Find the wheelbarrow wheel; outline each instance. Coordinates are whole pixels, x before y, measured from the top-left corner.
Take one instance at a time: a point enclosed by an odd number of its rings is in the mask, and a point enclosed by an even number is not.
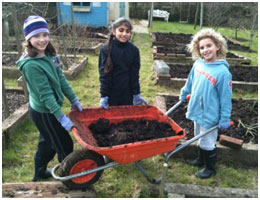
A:
[[[60,175],[63,176],[67,176],[85,171],[92,169],[94,169],[105,164],[103,156],[100,155],[93,151],[87,149],[83,149],[81,150],[77,150],[68,155],[62,162],[60,168]],[[76,178],[65,181],[62,183],[71,189],[84,189],[95,183],[99,179],[103,172],[103,170],[99,170],[99,171]]]

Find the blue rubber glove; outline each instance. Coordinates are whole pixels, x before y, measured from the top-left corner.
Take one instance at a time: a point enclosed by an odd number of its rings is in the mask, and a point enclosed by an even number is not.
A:
[[[230,123],[231,122],[228,122],[224,123],[220,123],[218,124],[218,128],[221,130],[226,130],[227,129],[231,126]]]
[[[75,99],[71,101],[71,110],[74,109],[79,109],[77,110],[81,112],[82,111],[82,107],[80,102],[79,102],[78,98],[75,98]]]
[[[59,118],[58,116],[58,120],[64,128],[68,131],[70,131],[71,130],[74,125],[75,127],[75,125],[67,116],[63,114],[63,116],[62,114]]]
[[[136,105],[140,105],[145,104],[146,106],[147,103],[142,97],[140,94],[136,94],[138,95],[133,95],[133,104]]]
[[[182,103],[186,103],[187,101],[186,97],[184,97],[180,96],[179,99]]]
[[[101,97],[100,102],[100,107],[105,108],[103,109],[108,109],[109,107],[108,101],[109,97]]]

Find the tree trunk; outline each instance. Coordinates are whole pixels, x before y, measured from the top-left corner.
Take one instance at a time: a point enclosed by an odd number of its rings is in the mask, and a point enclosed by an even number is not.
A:
[[[252,45],[255,34],[255,28],[257,20],[258,13],[256,12],[255,16],[254,17],[251,29],[249,42],[248,46],[250,50],[251,49],[251,45]]]
[[[22,54],[22,49],[20,35],[19,28],[18,28],[19,26],[17,18],[17,14],[15,8],[15,3],[12,3],[12,9],[13,15],[12,13],[13,23],[15,34],[16,41],[18,53],[19,58]]]
[[[195,15],[194,26],[194,31],[196,28],[197,22],[199,10],[199,6],[200,4],[198,1]]]

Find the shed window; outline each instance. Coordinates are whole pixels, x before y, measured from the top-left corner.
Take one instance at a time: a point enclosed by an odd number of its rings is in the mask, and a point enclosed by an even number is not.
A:
[[[92,2],[74,2],[72,3],[73,7],[73,11],[76,12],[90,12],[91,5],[90,3]]]

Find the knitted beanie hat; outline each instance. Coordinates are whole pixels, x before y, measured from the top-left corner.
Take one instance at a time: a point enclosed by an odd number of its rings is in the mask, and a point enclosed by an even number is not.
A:
[[[27,41],[33,36],[39,33],[46,32],[44,33],[49,33],[48,25],[46,21],[42,17],[38,16],[29,16],[24,22],[23,28],[25,37],[26,42]]]

